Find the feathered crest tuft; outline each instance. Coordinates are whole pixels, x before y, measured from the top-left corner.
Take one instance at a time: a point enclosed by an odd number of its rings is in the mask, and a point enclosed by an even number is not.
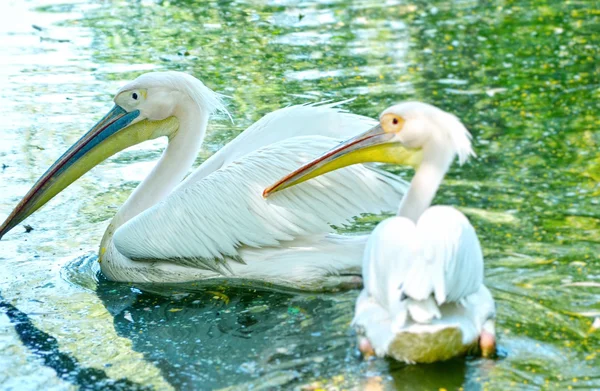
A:
[[[416,101],[407,101],[399,104],[393,107],[393,111],[408,119],[421,117],[434,123],[439,131],[443,132],[448,138],[458,157],[459,162],[462,166],[471,156],[476,156],[472,148],[471,141],[472,137],[470,133],[463,124],[458,117],[430,104]]]
[[[445,118],[436,118],[435,120],[440,128],[445,129],[450,140],[457,154],[460,166],[462,165],[471,157],[476,157],[476,155],[472,148],[472,135],[460,120],[459,118],[452,114],[445,112],[443,112]]]
[[[128,89],[135,88],[139,84],[147,88],[166,86],[186,94],[204,111],[213,114],[217,112],[221,112],[225,114],[231,119],[231,115],[226,108],[223,101],[224,95],[215,92],[203,84],[202,81],[187,73],[175,71],[164,71],[160,72],[152,72],[141,75],[125,87],[123,87]]]

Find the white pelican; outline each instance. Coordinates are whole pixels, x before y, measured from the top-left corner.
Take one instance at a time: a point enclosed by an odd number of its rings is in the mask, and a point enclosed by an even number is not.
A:
[[[343,237],[332,234],[331,225],[342,225],[361,213],[392,210],[406,188],[402,180],[381,170],[366,166],[356,166],[267,201],[261,195],[266,186],[337,144],[341,140],[360,133],[372,125],[372,120],[340,111],[333,104],[317,106],[293,106],[268,114],[211,157],[184,180],[200,149],[211,113],[217,110],[225,111],[220,97],[196,78],[181,72],[155,72],[142,75],[122,88],[116,95],[114,108],[54,163],[24,197],[0,228],[1,237],[87,171],[110,156],[132,145],[162,136],[168,137],[168,146],[152,172],[136,189],[111,221],[101,241],[99,257],[103,274],[111,280],[134,282],[181,282],[220,277],[258,280],[296,288],[319,289],[360,281],[360,256],[367,237]]]
[[[483,355],[488,356],[495,351],[495,333],[494,329],[495,305],[491,294],[483,284],[483,257],[479,241],[473,227],[462,213],[450,206],[430,206],[444,176],[456,155],[462,165],[473,152],[469,133],[458,118],[436,107],[418,102],[405,102],[389,108],[382,113],[379,124],[365,133],[350,139],[280,180],[264,192],[265,196],[336,169],[357,163],[377,161],[414,166],[416,170],[408,191],[400,204],[398,216],[385,220],[376,227],[369,239],[363,256],[363,273],[364,287],[357,301],[353,323],[361,335],[358,347],[366,354],[374,351],[379,356],[388,355],[400,361],[424,363],[443,360],[465,353],[479,344]]]

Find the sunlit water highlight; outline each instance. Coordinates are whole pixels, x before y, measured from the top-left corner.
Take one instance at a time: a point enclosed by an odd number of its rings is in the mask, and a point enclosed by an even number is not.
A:
[[[147,70],[170,69],[192,72],[215,90],[228,95],[235,124],[222,117],[213,120],[198,164],[263,114],[288,104],[357,97],[347,108],[374,117],[386,106],[406,98],[432,102],[460,116],[473,133],[478,159],[452,171],[434,202],[456,205],[470,217],[481,238],[486,256],[486,280],[498,304],[499,359],[466,358],[429,366],[406,366],[382,360],[361,361],[349,326],[357,291],[329,294],[283,292],[249,284],[218,283],[160,287],[110,283],[97,274],[94,254],[106,223],[159,156],[164,141],[146,143],[115,156],[84,177],[27,221],[34,231],[26,234],[21,226],[0,242],[0,370],[0,389],[130,388],[144,385],[156,389],[432,389],[600,389],[600,331],[590,328],[600,313],[600,218],[599,49],[600,15],[587,2],[539,1],[490,2],[308,1],[299,6],[296,1],[169,1],[109,2],[37,0],[26,2],[10,0],[0,5],[0,216],[4,217],[45,169],[109,108],[112,94],[126,81]],[[369,231],[382,217],[366,216],[344,232]],[[48,364],[47,357],[63,358]]]

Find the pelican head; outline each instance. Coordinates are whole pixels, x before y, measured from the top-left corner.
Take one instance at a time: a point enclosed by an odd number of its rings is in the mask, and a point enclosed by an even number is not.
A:
[[[338,146],[286,176],[263,192],[265,197],[271,194],[334,170],[358,163],[378,162],[411,166],[416,169],[425,162],[448,168],[453,158],[457,155],[461,164],[474,154],[471,145],[471,135],[457,117],[434,106],[420,102],[404,102],[387,108],[380,116],[379,124],[362,134],[343,142]]]
[[[72,146],[45,172],[20,202],[0,227],[0,238],[22,221],[92,168],[109,157],[122,150],[136,144],[163,136],[171,138],[176,137],[179,127],[179,118],[183,111],[191,107],[204,113],[206,117],[217,109],[224,110],[219,96],[191,75],[179,72],[154,72],[142,75],[119,90],[114,99],[115,106],[80,139]]]

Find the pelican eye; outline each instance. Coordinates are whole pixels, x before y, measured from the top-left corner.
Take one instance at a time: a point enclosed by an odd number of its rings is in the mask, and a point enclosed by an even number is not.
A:
[[[135,92],[132,93],[132,98],[135,100],[139,99],[138,98],[138,94]]]
[[[402,117],[391,113],[387,113],[380,118],[380,122],[381,126],[385,132],[392,133],[397,133],[401,131],[405,121]]]

